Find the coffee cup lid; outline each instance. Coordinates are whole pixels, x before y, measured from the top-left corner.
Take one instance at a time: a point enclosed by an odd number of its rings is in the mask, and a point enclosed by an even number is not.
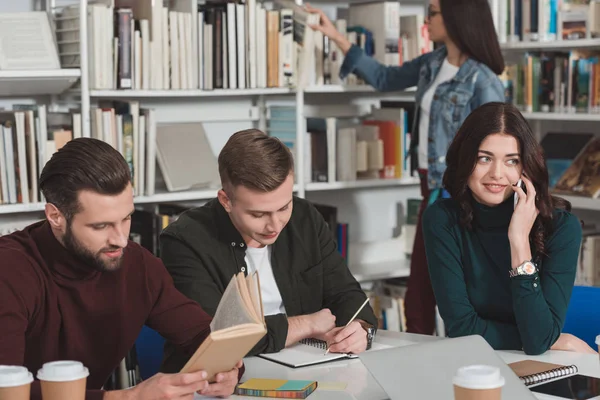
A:
[[[88,368],[84,367],[83,363],[76,361],[56,361],[45,363],[39,371],[38,369],[37,378],[46,381],[72,381],[81,379],[87,377],[89,374]]]
[[[31,383],[33,380],[33,376],[31,372],[29,372],[27,368],[22,366],[18,366],[0,365],[0,387],[14,387],[23,385]]]
[[[596,335],[595,343],[599,345],[600,345],[600,335],[598,335],[597,337]]]
[[[505,380],[500,373],[499,368],[486,365],[472,365],[468,366],[465,366],[458,369],[452,383],[458,386],[470,389],[494,389],[502,386],[505,384]]]

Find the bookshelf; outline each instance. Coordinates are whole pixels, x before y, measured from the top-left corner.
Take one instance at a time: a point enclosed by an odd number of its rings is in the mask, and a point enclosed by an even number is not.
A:
[[[414,87],[401,93],[381,93],[366,85],[342,85],[338,84],[310,85],[303,89],[285,87],[205,90],[197,89],[93,89],[89,77],[93,62],[88,61],[93,49],[88,47],[88,18],[80,18],[78,45],[81,61],[77,68],[68,68],[46,71],[0,71],[0,92],[16,96],[58,95],[70,89],[79,80],[80,86],[73,91],[79,95],[82,114],[82,136],[90,136],[91,124],[89,109],[91,104],[103,100],[137,100],[143,105],[161,108],[161,102],[166,102],[170,105],[159,111],[159,119],[171,121],[179,119],[179,115],[162,118],[183,103],[189,108],[198,107],[194,118],[209,122],[250,122],[262,129],[266,123],[265,107],[273,98],[282,99],[296,106],[297,151],[302,154],[306,146],[306,140],[301,133],[306,131],[306,116],[311,108],[323,108],[319,102],[331,100],[338,109],[346,107],[339,99],[359,102],[363,99],[392,99],[409,102],[414,100]],[[304,183],[303,161],[300,157],[297,167],[298,183],[294,189],[301,198],[311,193],[395,188],[402,191],[408,189],[414,193],[418,190],[418,179],[413,178],[364,180],[345,182],[318,182]],[[503,51],[508,54],[512,52],[582,49],[600,49],[600,39],[583,39],[548,42],[511,42],[502,44]],[[214,189],[154,194],[150,196],[136,196],[136,204],[155,204],[163,202],[201,201],[214,196]],[[600,113],[551,113],[536,112],[523,114],[531,121],[600,121]],[[41,203],[0,205],[0,214],[39,212],[44,208]],[[600,210],[600,200],[572,197],[574,204],[587,209]],[[78,16],[88,16],[88,0],[72,0],[69,5],[79,5]]]

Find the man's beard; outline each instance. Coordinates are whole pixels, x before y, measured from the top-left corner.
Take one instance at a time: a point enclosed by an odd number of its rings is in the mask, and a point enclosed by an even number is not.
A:
[[[105,248],[101,249],[98,253],[94,253],[89,250],[80,242],[77,239],[73,234],[71,227],[67,225],[67,229],[62,239],[64,246],[69,252],[77,257],[86,265],[88,265],[94,269],[101,272],[110,272],[119,270],[122,265],[123,256],[125,249],[123,249],[123,254],[119,258],[108,261],[103,260],[101,257],[101,253],[107,251],[115,251],[120,249],[119,247]]]

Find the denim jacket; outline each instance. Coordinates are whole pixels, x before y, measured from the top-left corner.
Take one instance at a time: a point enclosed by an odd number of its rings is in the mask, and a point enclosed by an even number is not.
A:
[[[485,65],[470,58],[461,67],[453,79],[441,84],[437,87],[432,101],[428,137],[428,187],[433,190],[441,187],[443,174],[446,168],[445,157],[450,143],[464,120],[471,111],[483,104],[494,101],[505,102],[503,85],[495,73]],[[416,86],[416,104],[413,122],[410,154],[412,170],[418,167],[418,131],[421,100],[425,92],[429,89],[447,54],[445,46],[423,55],[398,67],[385,66],[365,54],[362,49],[353,45],[346,55],[340,71],[340,77],[344,78],[350,73],[354,73],[379,91],[397,91]]]

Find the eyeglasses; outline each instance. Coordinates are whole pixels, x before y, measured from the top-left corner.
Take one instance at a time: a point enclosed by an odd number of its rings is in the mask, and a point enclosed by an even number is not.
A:
[[[428,11],[427,15],[429,19],[430,19],[439,14],[441,14],[441,11],[434,10],[430,9],[428,9]]]

